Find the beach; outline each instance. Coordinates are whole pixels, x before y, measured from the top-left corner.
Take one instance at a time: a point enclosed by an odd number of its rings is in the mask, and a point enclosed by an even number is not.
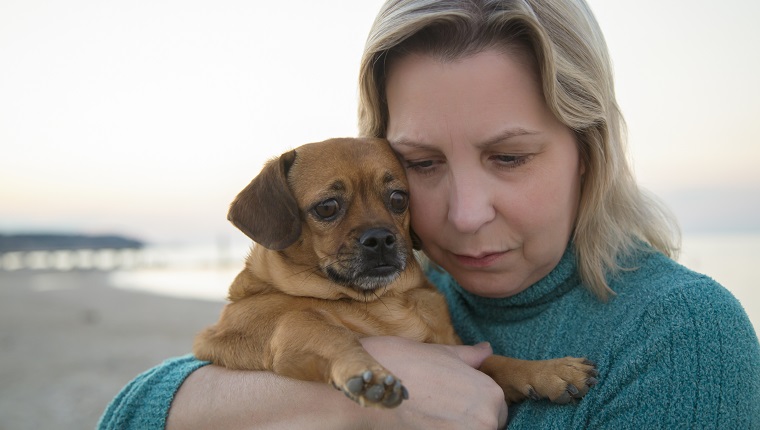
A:
[[[223,302],[169,297],[109,287],[109,273],[100,271],[60,271],[18,270],[0,272],[0,430],[53,429],[92,429],[109,402],[127,382],[140,373],[170,357],[189,353],[195,333],[218,318]]]

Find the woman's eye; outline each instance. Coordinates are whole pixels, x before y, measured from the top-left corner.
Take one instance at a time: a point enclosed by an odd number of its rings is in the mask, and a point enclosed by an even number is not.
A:
[[[405,192],[396,190],[391,193],[390,198],[390,206],[392,210],[398,213],[402,213],[407,209],[408,205],[408,196]]]
[[[510,168],[517,167],[529,161],[530,157],[529,155],[495,155],[491,158],[505,167]]]
[[[408,166],[411,167],[416,167],[423,168],[430,167],[434,164],[432,160],[423,160],[421,161],[408,162]]]
[[[340,209],[340,205],[338,201],[334,199],[329,199],[319,203],[313,208],[313,212],[320,218],[324,220],[327,220],[337,215]]]
[[[432,173],[436,168],[438,163],[434,160],[416,160],[414,161],[406,161],[406,166],[407,170],[417,173],[427,174],[428,173]]]

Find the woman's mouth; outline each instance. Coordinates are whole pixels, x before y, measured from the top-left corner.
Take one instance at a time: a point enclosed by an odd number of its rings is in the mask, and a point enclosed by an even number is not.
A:
[[[486,253],[475,256],[462,255],[458,254],[453,254],[457,262],[462,265],[473,268],[484,268],[488,267],[492,265],[501,257],[505,255],[508,251],[502,252]]]

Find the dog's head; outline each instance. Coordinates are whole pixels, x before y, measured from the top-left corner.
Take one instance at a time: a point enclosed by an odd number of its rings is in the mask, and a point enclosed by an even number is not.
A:
[[[413,257],[408,206],[408,187],[404,169],[386,141],[379,139],[351,139],[345,138],[304,145],[268,162],[257,177],[238,195],[231,205],[227,219],[261,246],[282,254],[284,258],[299,266],[308,266],[341,287],[353,290],[352,295],[375,295],[399,276]]]

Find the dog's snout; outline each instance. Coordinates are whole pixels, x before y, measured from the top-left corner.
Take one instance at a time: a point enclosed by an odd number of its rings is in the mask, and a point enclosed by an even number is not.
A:
[[[396,237],[392,232],[384,228],[372,228],[363,233],[359,239],[360,244],[367,249],[377,251],[384,249],[392,249],[396,242]]]

